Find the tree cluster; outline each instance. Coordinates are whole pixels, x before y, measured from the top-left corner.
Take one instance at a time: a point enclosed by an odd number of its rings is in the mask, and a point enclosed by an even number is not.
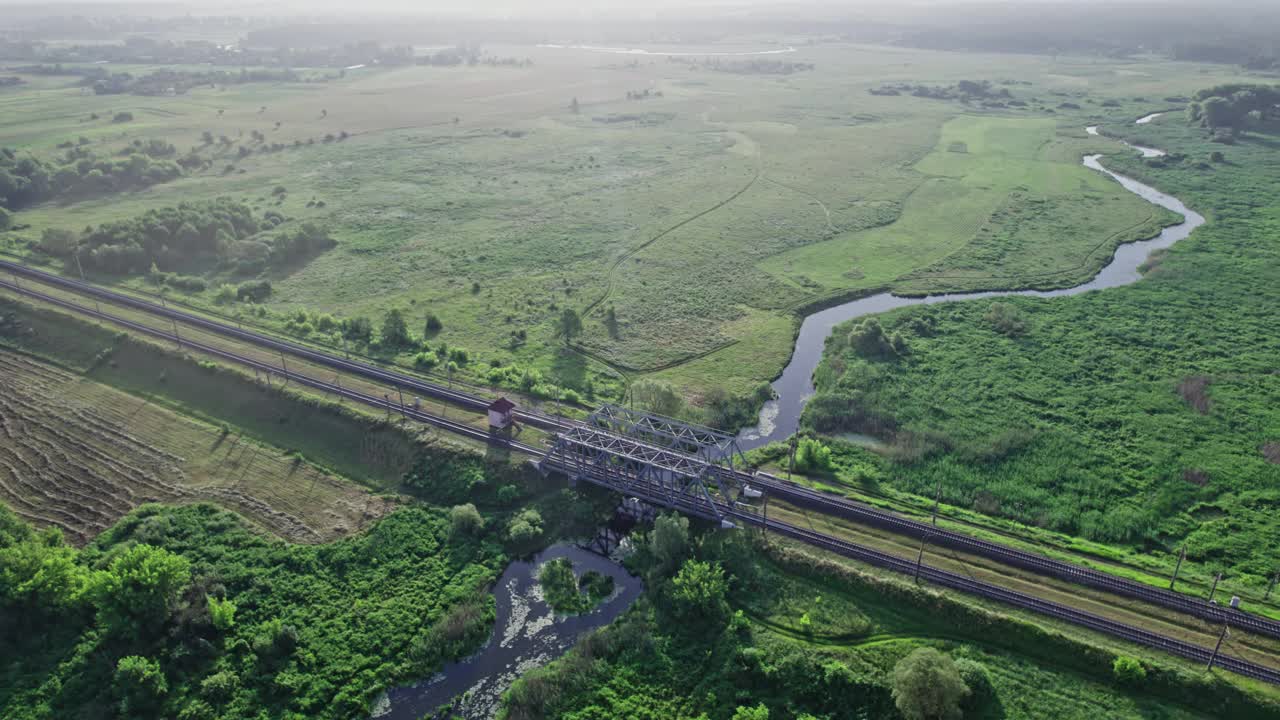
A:
[[[1225,84],[1202,90],[1196,93],[1187,108],[1187,116],[1190,123],[1212,130],[1225,130],[1233,133],[1275,118],[1280,114],[1280,87],[1255,84]]]
[[[143,75],[134,75],[130,73],[110,73],[98,67],[98,72],[85,74],[80,84],[90,88],[98,95],[127,94],[150,96],[184,94],[195,87],[270,82],[296,82],[301,79],[293,70],[242,69],[238,72],[221,70],[202,72],[176,70],[165,68]]]
[[[49,162],[8,148],[0,148],[0,207],[15,210],[40,202],[61,197],[83,197],[144,188],[176,179],[184,174],[183,165],[168,158],[174,154],[173,146],[162,141],[138,142],[125,148],[122,155],[110,158],[98,156],[83,146],[68,148],[62,157]]]

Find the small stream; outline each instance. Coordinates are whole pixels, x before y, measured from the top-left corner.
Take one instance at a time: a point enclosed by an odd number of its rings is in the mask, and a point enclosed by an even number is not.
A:
[[[371,714],[378,720],[416,720],[427,717],[442,706],[462,697],[444,716],[469,720],[488,720],[496,714],[501,696],[519,676],[530,670],[543,666],[560,657],[585,633],[611,623],[637,599],[643,590],[642,581],[608,558],[570,544],[557,544],[528,559],[511,562],[494,587],[496,614],[493,636],[481,650],[465,660],[448,664],[436,675],[413,685],[390,689]],[[562,557],[571,560],[576,575],[592,570],[614,579],[614,594],[588,613],[569,616],[555,614],[544,600],[535,573],[547,561]]]
[[[951,293],[918,297],[903,297],[887,292],[862,298],[809,315],[803,321],[791,360],[779,378],[772,383],[776,399],[767,402],[761,411],[757,427],[742,429],[737,440],[744,451],[785,439],[797,431],[804,405],[815,392],[812,377],[821,359],[826,339],[837,324],[861,317],[909,306],[1012,296],[1040,297],[1044,298],[1077,295],[1081,293],[1131,284],[1142,278],[1139,269],[1153,251],[1170,247],[1205,222],[1204,217],[1189,209],[1180,201],[1149,186],[1105,168],[1100,161],[1101,155],[1088,155],[1081,160],[1084,166],[1111,176],[1126,189],[1151,202],[1184,216],[1184,222],[1166,228],[1155,238],[1123,244],[1116,249],[1113,259],[1090,281],[1074,287],[1055,290],[990,291]],[[1163,150],[1129,145],[1147,158],[1165,155]],[[1137,120],[1139,124],[1147,124],[1163,113],[1156,113]],[[1085,128],[1090,135],[1099,135],[1097,125]]]

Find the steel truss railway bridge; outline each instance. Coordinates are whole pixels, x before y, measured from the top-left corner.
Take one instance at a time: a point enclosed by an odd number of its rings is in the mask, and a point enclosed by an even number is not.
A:
[[[582,423],[531,411],[515,412],[518,420],[553,434],[549,451],[392,401],[388,396],[371,396],[307,374],[280,368],[230,350],[177,337],[177,322],[243,342],[298,357],[317,364],[482,411],[489,402],[480,397],[371,364],[350,359],[25,266],[0,260],[0,268],[13,274],[13,281],[0,280],[1,288],[151,336],[177,342],[189,349],[284,377],[304,385],[482,441],[500,445],[534,456],[541,471],[563,473],[573,482],[584,482],[728,527],[757,527],[846,557],[911,575],[920,580],[995,600],[1273,684],[1280,684],[1280,670],[1059,604],[865,547],[812,530],[797,527],[766,516],[770,496],[795,506],[886,529],[1051,576],[1173,609],[1212,623],[1280,638],[1278,621],[1020,549],[980,539],[750,470],[734,437],[706,427],[614,405],[603,405]],[[161,317],[174,323],[174,334],[53,295],[17,280],[19,276],[81,295]]]

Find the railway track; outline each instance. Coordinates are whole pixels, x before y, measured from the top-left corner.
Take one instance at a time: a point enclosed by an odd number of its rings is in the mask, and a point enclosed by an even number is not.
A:
[[[1148,647],[1160,650],[1207,665],[1213,657],[1213,665],[1250,678],[1274,684],[1280,684],[1280,670],[1222,653],[1216,653],[1204,647],[1158,634],[958,574],[921,564],[918,576],[932,583],[1032,611]],[[769,531],[869,564],[907,574],[915,574],[916,564],[901,558],[775,520],[764,520],[754,515],[734,512],[734,516],[742,522],[764,527]]]
[[[1229,623],[1234,627],[1274,638],[1280,638],[1280,622],[1227,606],[1211,604],[1207,600],[1115,576],[1108,573],[981,539],[873,507],[835,495],[818,491],[763,473],[752,476],[741,474],[741,480],[763,488],[773,496],[796,506],[917,538],[928,538],[929,543],[992,559],[1011,566],[1164,607],[1215,623]]]
[[[175,343],[208,355],[239,364],[344,398],[399,414],[412,419],[468,437],[540,457],[544,451],[532,446],[497,436],[471,426],[404,406],[397,402],[347,388],[300,373],[288,371],[267,363],[191,340],[178,338],[173,334],[19,286],[0,280],[0,287],[48,303],[118,325],[143,334]]]
[[[1165,605],[1172,598],[1196,602],[1190,598],[967,536],[795,484],[766,474],[751,475],[734,471],[740,481],[763,487],[784,500],[833,515],[917,536],[928,533],[931,541],[991,557],[1045,574],[1072,573],[1066,578],[1084,584],[1113,581],[1118,584],[1101,588]],[[461,435],[539,457],[546,455],[542,449],[493,435],[477,428],[407,407],[383,397],[377,397],[195,341],[180,339],[176,335],[2,280],[0,287],[78,313],[106,321],[155,338],[178,343],[199,352],[279,376],[309,387],[404,416]],[[998,601],[1206,664],[1214,654],[1208,649],[1022,593],[922,564],[918,567],[919,576],[938,585]],[[343,369],[407,388],[430,388],[447,394],[439,397],[481,410],[487,407],[485,400],[361,363],[342,360],[293,344],[259,336],[107,291],[87,293],[110,302],[117,302],[148,311],[153,308],[167,316],[218,332],[263,345],[316,360],[317,364]],[[909,560],[776,520],[767,520],[724,505],[724,514],[775,533],[857,560],[902,573],[916,574],[917,566]],[[1190,613],[1235,627],[1280,637],[1266,628],[1275,622],[1238,611],[1196,603]],[[1216,666],[1264,682],[1280,684],[1280,671],[1230,655],[1217,654]],[[525,414],[549,430],[566,429],[567,422],[539,414]],[[93,287],[67,280],[75,292]],[[36,274],[42,282],[47,273],[21,268]],[[371,376],[352,368],[359,368],[378,373]],[[669,498],[660,498],[655,501],[666,505]],[[1132,586],[1151,595],[1136,594]]]
[[[445,401],[480,412],[487,410],[488,401],[474,395],[371,364],[339,357],[299,344],[243,329],[127,295],[8,261],[0,260],[0,269],[69,291],[186,324],[212,333],[304,359],[319,365],[394,385],[402,389],[416,391],[421,395]],[[563,428],[563,422],[546,414],[517,410],[516,419],[536,427],[552,431]],[[280,373],[280,368],[273,368],[274,372]]]

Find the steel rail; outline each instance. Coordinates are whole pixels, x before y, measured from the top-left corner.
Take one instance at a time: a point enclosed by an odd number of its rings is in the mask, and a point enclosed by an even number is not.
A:
[[[985,557],[1033,572],[1161,606],[1213,622],[1228,622],[1237,628],[1280,639],[1280,622],[1238,609],[1212,604],[1205,600],[1072,563],[981,539],[829,493],[815,490],[768,474],[725,469],[737,481],[757,485],[779,498],[805,508],[919,538],[928,535],[934,544]],[[231,326],[16,263],[0,260],[0,268],[44,283],[192,325],[211,332],[295,356],[326,366],[458,404],[477,411],[487,409],[488,402],[482,398],[361,362],[346,360],[290,342]],[[533,426],[557,433],[584,425],[539,413],[518,410],[515,417]],[[73,303],[58,302],[76,311],[97,314]],[[474,437],[485,433],[475,428],[456,431]],[[58,303],[56,298],[32,291],[27,294]],[[258,361],[251,361],[278,374],[280,369]],[[129,323],[146,333],[153,329],[134,323]],[[449,429],[439,417],[432,424]],[[26,290],[5,282],[10,289]],[[166,332],[158,335],[173,340]],[[543,453],[531,448],[525,452]]]
[[[12,284],[6,281],[0,281],[0,287],[121,326],[154,337],[173,342],[199,352],[243,365],[348,399],[393,412],[459,434],[502,447],[507,447],[539,457],[543,454],[538,448],[494,435],[474,427],[406,406],[399,403],[350,389],[294,371],[287,371],[270,364],[195,341],[177,337],[171,333],[138,323]]]
[[[1179,611],[1215,623],[1230,623],[1233,627],[1280,639],[1280,622],[1238,609],[1209,603],[1207,598],[1200,598],[1116,576],[1105,572],[938,527],[934,524],[876,508],[837,495],[815,490],[763,473],[757,473],[748,481],[766,490],[775,497],[807,509],[917,538],[928,536],[930,543],[999,561],[1008,565]]]
[[[395,385],[407,390],[415,390],[424,395],[480,411],[486,410],[489,402],[483,398],[364,362],[345,359],[292,342],[275,338],[151,302],[13,262],[0,260],[0,268],[37,281],[108,302],[180,322],[213,333],[298,357],[317,364]],[[563,422],[542,413],[535,413],[525,410],[514,413],[518,419],[542,429],[555,430],[564,427]]]
[[[721,505],[724,515],[834,553],[901,573],[915,573],[933,583],[1028,610],[1199,662],[1208,662],[1214,653],[1205,648],[1011,590],[922,564],[918,566],[908,560],[810,530],[743,512],[722,503],[716,503]],[[543,452],[530,446],[500,438],[467,425],[402,406],[389,400],[358,392],[296,372],[284,371],[266,363],[190,340],[184,340],[164,331],[5,282],[0,280],[0,287],[155,337],[176,342],[203,353],[242,364],[347,398],[391,411],[461,434],[538,456]],[[1214,661],[1219,667],[1244,676],[1280,685],[1280,671],[1219,652]],[[676,501],[674,508],[706,519],[706,512],[694,503]],[[650,498],[671,505],[671,497]],[[606,485],[612,489],[630,493],[631,488],[622,489]],[[604,484],[601,480],[586,476],[589,481]]]

